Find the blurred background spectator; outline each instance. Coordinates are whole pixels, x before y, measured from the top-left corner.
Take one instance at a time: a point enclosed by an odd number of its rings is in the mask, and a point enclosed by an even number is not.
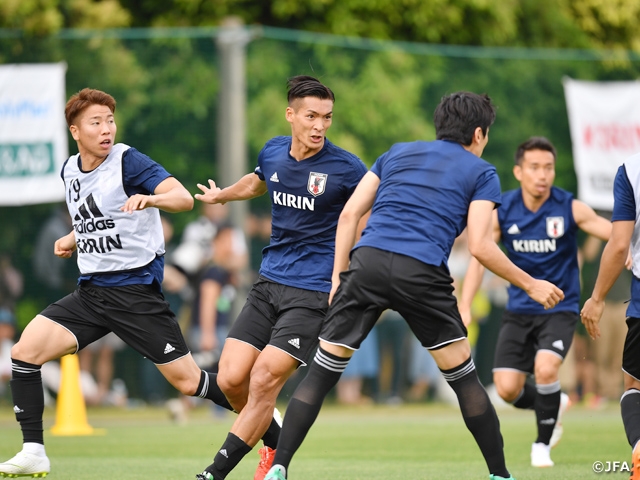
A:
[[[0,258],[0,396],[4,393],[6,384],[11,377],[11,348],[14,343],[16,332],[16,319],[15,310],[16,304],[23,292],[23,275],[12,265],[10,257],[6,255],[1,255]]]

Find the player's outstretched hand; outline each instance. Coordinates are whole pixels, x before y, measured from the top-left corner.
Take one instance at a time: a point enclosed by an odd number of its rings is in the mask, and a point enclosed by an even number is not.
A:
[[[221,189],[217,186],[213,180],[208,179],[209,187],[201,184],[197,184],[197,187],[204,193],[200,194],[195,194],[194,197],[197,200],[202,201],[206,203],[212,204],[216,204],[218,203],[222,204],[227,203],[219,200]]]
[[[531,288],[526,293],[534,300],[544,306],[546,310],[552,308],[565,298],[563,291],[553,284],[544,280],[534,280]]]
[[[581,320],[590,336],[593,340],[597,339],[600,335],[599,323],[605,306],[604,300],[599,302],[590,297],[585,303],[581,311]]]

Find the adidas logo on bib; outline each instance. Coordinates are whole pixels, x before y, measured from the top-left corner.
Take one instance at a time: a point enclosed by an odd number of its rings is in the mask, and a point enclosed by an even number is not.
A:
[[[295,348],[300,349],[300,342],[299,338],[296,338],[289,340],[288,343],[295,347]]]
[[[164,350],[164,354],[167,354],[173,352],[175,349],[175,347],[174,347],[168,343],[167,343],[165,348]]]

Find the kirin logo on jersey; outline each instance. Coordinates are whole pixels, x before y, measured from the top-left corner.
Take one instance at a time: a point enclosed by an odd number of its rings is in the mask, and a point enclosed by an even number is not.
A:
[[[558,238],[564,236],[564,217],[546,217],[546,225],[547,235],[551,238]]]
[[[308,192],[314,196],[318,196],[324,193],[326,185],[328,175],[314,172],[310,172],[307,188],[308,188]]]

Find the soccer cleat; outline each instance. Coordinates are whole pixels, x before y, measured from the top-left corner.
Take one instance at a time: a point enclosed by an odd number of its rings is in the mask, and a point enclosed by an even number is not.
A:
[[[549,444],[551,448],[554,448],[559,442],[563,434],[562,417],[565,412],[569,407],[571,403],[569,396],[565,393],[561,393],[560,406],[555,425]]]
[[[264,480],[286,480],[286,468],[281,465],[276,465],[272,467],[264,478]]]
[[[50,471],[50,462],[48,457],[26,453],[21,451],[12,458],[4,463],[0,463],[0,477],[14,478],[19,477],[44,478]]]
[[[214,480],[214,479],[213,475],[205,470],[203,473],[199,474],[196,475],[196,480]]]
[[[640,447],[638,447],[639,444],[637,443],[633,451],[632,456],[631,472],[629,480],[640,480]]]
[[[491,474],[490,476],[490,480],[516,480],[515,478],[511,476],[507,477],[503,477]]]
[[[533,443],[531,451],[531,465],[534,467],[550,467],[554,466],[554,462],[550,459],[550,446],[546,445],[542,443]]]
[[[259,449],[258,452],[260,456],[260,460],[256,471],[254,476],[254,480],[263,480],[271,468],[272,466],[276,450],[271,448],[267,446],[263,446],[265,447]]]

